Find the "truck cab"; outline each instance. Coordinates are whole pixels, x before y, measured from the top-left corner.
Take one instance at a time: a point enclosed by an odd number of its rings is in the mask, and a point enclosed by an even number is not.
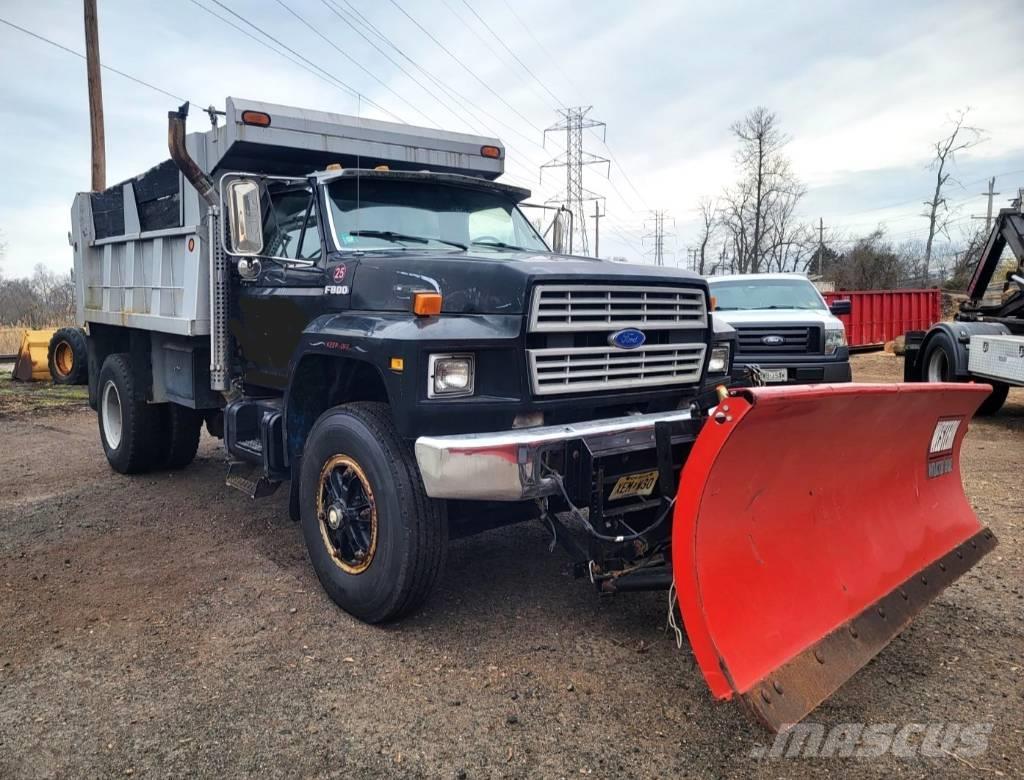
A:
[[[715,316],[735,328],[738,335],[737,353],[734,360],[734,372],[738,380],[750,379],[752,374],[759,384],[802,384],[851,382],[851,371],[844,325],[836,315],[850,312],[850,301],[838,301],[830,307],[805,275],[793,273],[761,273],[709,278],[711,294],[715,300]]]

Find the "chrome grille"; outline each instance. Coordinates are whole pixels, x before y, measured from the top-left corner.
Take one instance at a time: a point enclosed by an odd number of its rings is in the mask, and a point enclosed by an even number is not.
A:
[[[628,327],[644,329],[673,329],[706,328],[707,320],[704,293],[700,288],[610,285],[545,284],[534,288],[529,327],[531,332],[551,332],[613,330]]]
[[[704,362],[706,346],[702,343],[645,346],[631,351],[611,347],[548,348],[527,350],[534,395],[546,395],[589,392],[682,383],[693,383],[699,380]]]
[[[820,354],[822,350],[820,339],[820,329],[812,326],[738,325],[734,325],[738,336],[738,355],[753,355]],[[766,338],[772,341],[782,339],[776,343],[765,343]]]

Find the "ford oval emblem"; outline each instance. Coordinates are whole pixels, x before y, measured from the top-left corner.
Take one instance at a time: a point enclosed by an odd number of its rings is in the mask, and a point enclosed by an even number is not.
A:
[[[774,335],[767,335],[769,336],[764,336],[761,340],[763,344],[768,345],[780,345],[784,343],[784,339],[782,336]]]
[[[611,334],[608,339],[610,345],[623,349],[634,349],[643,345],[646,340],[646,336],[642,331],[632,328],[627,328]]]

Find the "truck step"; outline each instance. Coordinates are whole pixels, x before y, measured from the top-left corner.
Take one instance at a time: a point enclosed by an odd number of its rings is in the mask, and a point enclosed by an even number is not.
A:
[[[269,496],[277,490],[281,483],[267,478],[262,469],[246,462],[238,461],[229,461],[225,483],[229,486],[239,490],[253,499]]]

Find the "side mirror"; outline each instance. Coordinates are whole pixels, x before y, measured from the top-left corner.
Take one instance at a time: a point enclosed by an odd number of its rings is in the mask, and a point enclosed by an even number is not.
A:
[[[572,213],[564,208],[560,208],[556,213],[552,225],[552,248],[555,253],[560,254],[571,254],[572,250],[571,243],[571,227]]]
[[[830,313],[836,316],[851,314],[852,309],[852,301],[849,299],[835,300],[829,307]]]
[[[242,178],[233,180],[227,184],[227,214],[231,254],[246,256],[259,255],[263,250],[262,216],[259,185],[255,180]]]

